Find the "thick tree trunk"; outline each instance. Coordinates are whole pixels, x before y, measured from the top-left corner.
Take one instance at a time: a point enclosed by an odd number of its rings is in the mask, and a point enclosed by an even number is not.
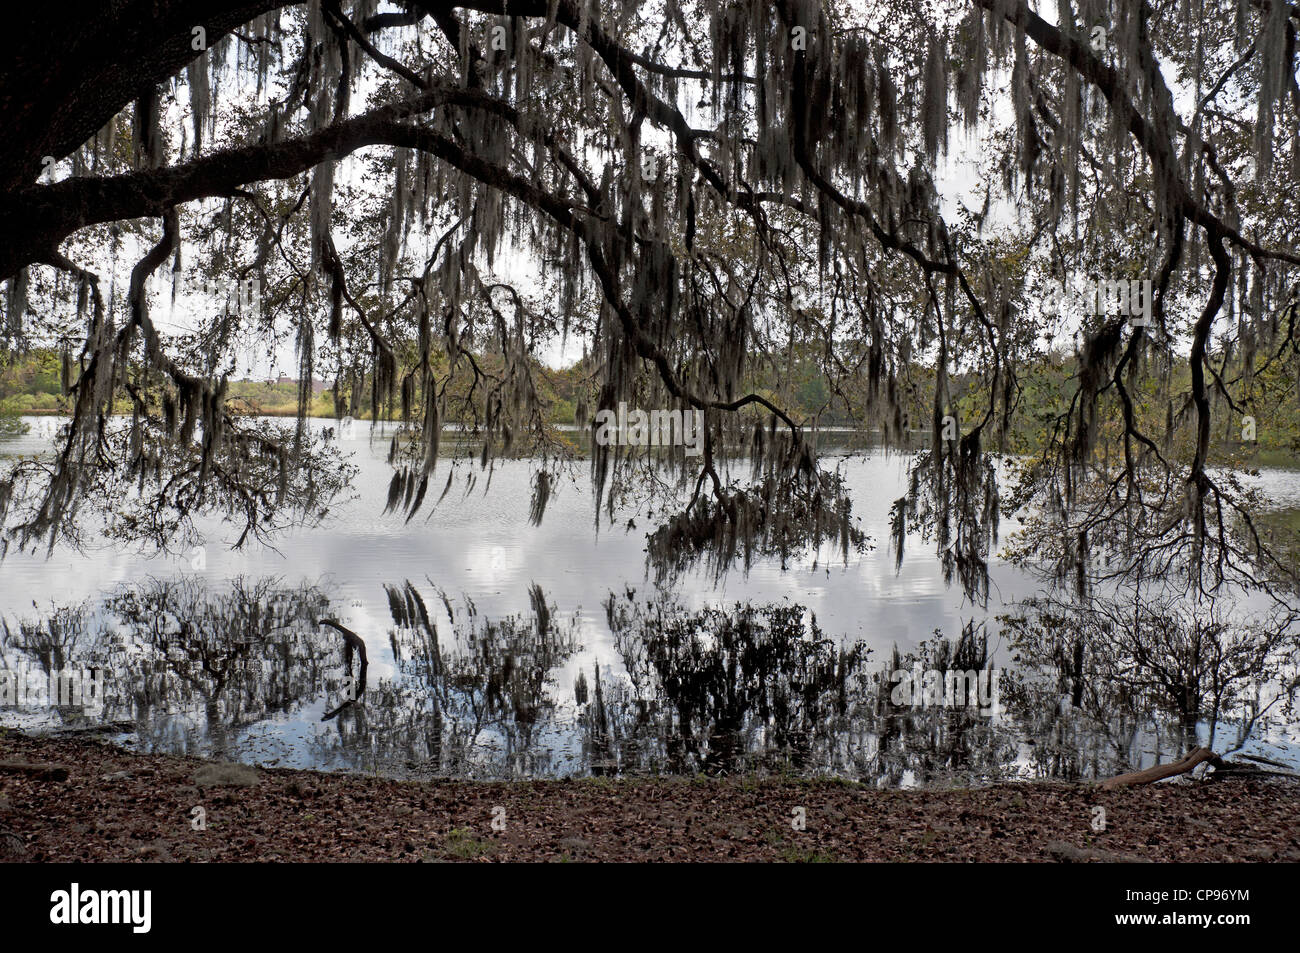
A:
[[[72,0],[55,4],[32,4],[6,28],[0,42],[0,112],[5,118],[5,135],[0,138],[0,192],[36,181],[45,155],[61,160],[96,133],[115,114],[136,99],[141,91],[166,81],[203,52],[194,48],[194,27],[203,27],[208,48],[258,15],[285,5],[284,0],[129,0],[107,4],[102,0]]]

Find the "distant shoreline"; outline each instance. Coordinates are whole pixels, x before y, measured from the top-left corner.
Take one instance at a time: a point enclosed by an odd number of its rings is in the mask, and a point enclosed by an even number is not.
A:
[[[1277,450],[1261,450],[1243,459],[1240,465],[1248,469],[1259,468],[1300,471],[1300,457]],[[296,410],[259,410],[251,412],[232,411],[232,416],[253,418],[266,417],[281,419],[291,419],[297,417]],[[835,425],[827,425],[818,428],[817,433],[824,435],[851,434],[875,437],[879,432]],[[67,413],[62,411],[33,409],[20,412],[16,417],[67,417]],[[578,432],[581,428],[574,421],[558,421],[549,424],[562,432]],[[332,415],[306,414],[307,419],[327,421],[336,421],[340,419]],[[384,424],[403,424],[401,418],[380,418],[378,422]],[[446,423],[442,427],[443,432],[455,432],[459,425]],[[369,416],[352,418],[357,422],[368,424],[373,421]],[[924,438],[930,431],[918,431],[918,436]],[[114,414],[113,416],[129,416],[125,414]],[[917,449],[918,444],[914,444],[912,449]]]

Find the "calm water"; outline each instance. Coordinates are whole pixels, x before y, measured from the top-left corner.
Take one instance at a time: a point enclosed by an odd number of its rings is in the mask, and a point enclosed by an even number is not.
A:
[[[5,668],[69,668],[87,660],[107,667],[104,709],[89,721],[68,709],[0,710],[0,722],[65,730],[110,722],[110,737],[142,749],[193,753],[263,764],[372,771],[399,776],[521,777],[587,773],[760,769],[830,772],[902,785],[1037,774],[1033,740],[1006,714],[989,718],[942,710],[900,721],[883,712],[877,680],[895,646],[904,655],[923,651],[937,631],[954,639],[967,621],[985,622],[992,665],[1008,664],[995,616],[1038,587],[1010,565],[994,560],[987,611],[945,586],[934,551],[914,542],[899,572],[887,547],[889,506],[904,490],[907,456],[872,451],[840,460],[872,549],[844,560],[829,549],[782,566],[766,560],[717,580],[701,570],[656,593],[646,574],[644,543],[654,523],[631,511],[596,530],[588,466],[579,462],[557,486],[540,527],[528,524],[531,469],[526,461],[500,462],[466,494],[467,476],[478,464],[460,466],[452,489],[428,519],[381,514],[389,476],[386,440],[362,427],[337,445],[360,468],[353,497],[336,505],[326,524],[232,552],[229,528],[208,524],[203,551],[151,558],[106,547],[88,553],[10,554],[0,565]],[[804,605],[815,617],[825,645],[792,639],[774,622],[739,649],[716,636],[687,646],[673,640],[671,620],[691,611],[738,605]],[[338,633],[317,621],[332,617],[366,642],[365,703],[337,710],[359,683],[359,659],[348,665]],[[0,443],[1,454],[37,452],[49,446],[50,420],[32,417],[33,433]],[[1285,503],[1300,500],[1300,476],[1276,470],[1262,477],[1269,492]],[[1297,726],[1281,725],[1256,750],[1292,761]],[[1149,738],[1136,761],[1168,754]],[[1109,769],[1084,754],[1078,772]]]

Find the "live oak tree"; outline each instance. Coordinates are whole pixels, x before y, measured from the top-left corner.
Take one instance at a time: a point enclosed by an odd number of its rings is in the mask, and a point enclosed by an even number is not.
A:
[[[579,416],[628,404],[703,411],[709,433],[702,456],[662,453],[650,470],[624,447],[592,447],[598,513],[636,481],[673,473],[690,498],[650,536],[650,558],[665,572],[702,557],[719,566],[816,542],[861,543],[840,478],[817,457],[814,426],[752,386],[757,368],[778,375],[795,353],[816,356],[838,411],[916,453],[909,493],[894,505],[894,549],[916,532],[933,542],[949,578],[981,596],[1003,509],[1035,514],[1049,570],[1085,590],[1102,577],[1173,572],[1208,593],[1224,582],[1269,585],[1292,570],[1268,554],[1242,491],[1210,465],[1217,422],[1250,417],[1262,370],[1297,367],[1294,215],[1300,166],[1295,48],[1300,8],[1275,0],[1065,0],[1036,7],[1021,0],[862,2],[674,0],[616,5],[570,0],[295,4],[176,0],[75,1],[26,9],[0,40],[0,277],[6,279],[4,342],[62,346],[73,415],[53,458],[19,464],[0,486],[6,540],[27,547],[76,538],[78,515],[89,504],[128,538],[173,544],[200,511],[222,512],[256,536],[322,513],[349,478],[304,425],[284,432],[238,415],[224,391],[240,346],[295,344],[306,412],[313,377],[333,380],[337,412],[385,408],[410,424],[410,439],[394,444],[389,505],[415,515],[451,483],[435,473],[443,420],[471,422],[481,465],[523,451],[538,459],[533,516],[540,520],[565,448],[543,423],[536,354],[564,336],[584,342],[592,397]],[[1021,407],[1023,372],[1072,329],[1043,306],[1045,282],[1151,280],[1151,321],[1136,327],[1125,314],[1075,314],[1074,370],[1040,447],[1020,464],[1009,499],[1000,497],[995,463]],[[256,283],[258,309],[219,308],[188,334],[164,333],[150,316],[163,297],[153,276],[179,275],[193,261],[206,276]],[[973,204],[955,194],[953,161],[978,166]],[[129,277],[111,277],[117,255],[130,256]]]

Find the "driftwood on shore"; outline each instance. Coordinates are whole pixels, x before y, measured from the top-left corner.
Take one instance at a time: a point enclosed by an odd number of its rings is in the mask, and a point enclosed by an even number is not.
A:
[[[74,727],[65,726],[54,729],[53,733],[62,736],[94,735],[99,734],[132,733],[136,730],[136,724],[131,721],[115,721]]]
[[[1112,790],[1120,788],[1151,783],[1189,772],[1201,763],[1208,762],[1220,768],[1224,762],[1208,747],[1198,747],[1174,762],[1154,766],[1150,768],[1113,777],[1101,783],[1102,790]]]
[[[2,761],[0,765],[0,774],[23,774],[41,780],[60,782],[67,779],[70,772],[66,766],[53,764]]]

